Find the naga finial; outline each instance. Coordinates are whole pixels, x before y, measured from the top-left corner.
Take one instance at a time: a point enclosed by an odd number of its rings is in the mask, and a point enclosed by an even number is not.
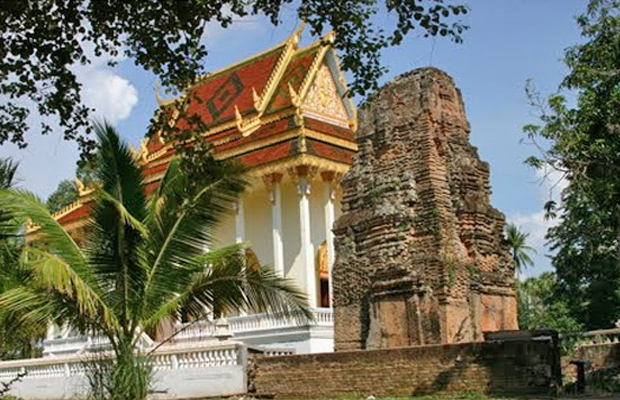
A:
[[[85,185],[77,176],[74,181],[75,183],[75,185],[78,191],[79,196],[80,195],[85,192]]]
[[[155,94],[156,100],[159,106],[161,107],[166,106],[174,102],[175,101],[174,99],[166,100],[162,98],[160,90],[161,88],[161,84],[159,80],[157,80],[155,84]]]
[[[305,21],[302,21],[298,28],[297,28],[293,34],[289,39],[289,40],[293,45],[297,46],[301,39],[301,36],[303,31],[305,27]]]
[[[254,108],[258,110],[260,108],[261,100],[260,96],[257,93],[254,87],[252,87],[252,92]]]
[[[155,84],[155,94],[157,103],[161,106],[165,105],[164,104],[164,101],[160,93],[160,82],[158,79]]]

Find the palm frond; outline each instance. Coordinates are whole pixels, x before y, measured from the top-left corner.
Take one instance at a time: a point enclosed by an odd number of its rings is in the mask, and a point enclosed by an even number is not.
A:
[[[233,202],[244,189],[246,182],[235,167],[220,166],[213,175],[203,177],[199,185],[180,168],[179,160],[175,160],[171,164],[160,185],[160,189],[151,200],[149,218],[146,223],[149,228],[150,235],[145,247],[156,251],[149,254],[146,266],[149,276],[145,286],[145,306],[166,296],[171,290],[170,284],[180,279],[180,274],[186,273],[179,266],[192,263],[195,258],[201,256],[207,248],[213,247],[213,230],[224,215],[231,213]]]
[[[121,222],[129,227],[134,229],[138,231],[143,235],[147,234],[147,229],[143,223],[131,214],[124,204],[112,195],[104,190],[100,188],[95,190],[95,196],[99,202],[109,203],[116,211],[119,214]]]
[[[96,166],[94,173],[98,188],[95,192],[86,247],[88,261],[104,290],[105,301],[122,321],[121,325],[127,327],[126,321],[135,320],[132,312],[136,307],[136,302],[142,289],[144,281],[143,277],[144,273],[139,262],[142,257],[143,242],[148,230],[143,223],[146,215],[146,204],[142,171],[127,144],[121,140],[114,128],[105,123],[96,123],[95,128],[99,143]]]
[[[86,281],[92,282],[92,277],[86,263],[84,255],[74,240],[62,226],[51,216],[44,203],[32,193],[15,189],[13,190],[0,190],[0,209],[5,210],[13,215],[17,220],[27,220],[39,226],[38,235],[39,241],[45,244],[49,251],[55,254],[72,266],[76,273]]]
[[[187,286],[175,295],[170,297],[145,320],[145,327],[153,327],[162,319],[170,317],[179,318],[182,313],[197,319],[205,315],[205,310],[212,310],[216,315],[233,313],[241,311],[254,312],[263,312],[284,317],[294,317],[301,321],[307,321],[312,319],[306,295],[296,287],[293,281],[280,277],[270,268],[252,264],[243,251],[243,247],[237,245],[221,249],[213,254],[207,253],[195,259],[192,263],[195,273],[187,279]]]
[[[14,186],[16,182],[16,175],[19,163],[14,161],[10,158],[4,158],[0,160],[0,189],[8,189]]]
[[[32,282],[27,282],[30,286],[41,289],[47,292],[55,292],[62,296],[66,302],[72,303],[79,316],[86,321],[99,321],[105,326],[114,326],[118,324],[116,317],[102,298],[101,293],[80,277],[70,265],[53,254],[43,250],[26,245],[23,251],[21,264],[29,271]],[[49,318],[55,318],[51,314]]]
[[[527,240],[529,236],[529,232],[523,232],[513,223],[506,224],[506,239],[508,243],[514,264],[516,269],[520,271],[522,267],[532,266],[534,263],[528,253],[530,252],[537,253],[535,249],[527,244]]]

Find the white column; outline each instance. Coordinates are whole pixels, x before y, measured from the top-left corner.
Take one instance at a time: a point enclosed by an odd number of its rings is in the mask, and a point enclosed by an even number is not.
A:
[[[281,204],[281,187],[280,182],[283,175],[275,173],[265,177],[270,196],[272,217],[272,230],[273,252],[273,262],[275,272],[281,277],[284,277],[284,261],[282,235]]]
[[[235,225],[235,243],[239,244],[243,242],[245,237],[244,226],[244,216],[243,201],[240,197],[236,204]]]
[[[238,244],[243,243],[245,238],[244,221],[244,216],[243,199],[240,197],[237,202],[235,209],[236,213],[235,216],[235,243]],[[239,315],[246,315],[246,310],[244,309],[239,310]],[[246,253],[242,250],[242,255]],[[223,318],[223,314],[218,317]]]
[[[333,292],[332,287],[332,270],[335,259],[334,241],[333,226],[335,221],[334,198],[334,181],[333,183],[334,174],[330,172],[325,172],[321,174],[325,185],[324,204],[325,233],[327,248],[328,272],[329,295],[330,307],[332,307]]]
[[[301,244],[301,257],[306,273],[306,286],[309,304],[312,308],[317,306],[317,282],[316,273],[312,251],[310,225],[310,208],[309,203],[310,185],[307,173],[303,173],[302,171],[298,171],[298,188],[299,200]]]

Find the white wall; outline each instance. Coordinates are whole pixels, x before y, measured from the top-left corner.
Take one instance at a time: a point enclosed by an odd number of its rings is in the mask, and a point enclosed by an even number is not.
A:
[[[162,399],[218,397],[244,394],[247,390],[247,346],[238,342],[214,342],[181,346],[169,347],[157,352],[153,359],[154,379],[154,397]],[[0,362],[0,382],[8,382],[22,369],[28,370],[28,374],[23,380],[13,385],[9,394],[26,399],[58,399],[83,398],[87,395],[88,382],[81,364],[86,360],[85,356],[74,355],[68,357],[48,358]]]
[[[301,263],[300,244],[301,243],[300,232],[299,199],[297,188],[286,175],[281,184],[282,206],[282,221],[283,239],[284,261],[285,277],[295,280],[302,290],[306,290],[304,270]]]
[[[245,236],[244,240],[249,243],[262,265],[268,265],[273,266],[273,246],[272,229],[271,204],[269,195],[264,184],[260,181],[253,185],[250,191],[246,192],[243,197],[244,213],[244,223]]]

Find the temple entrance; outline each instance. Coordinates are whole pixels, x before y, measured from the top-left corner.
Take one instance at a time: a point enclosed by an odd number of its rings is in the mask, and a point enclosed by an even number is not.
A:
[[[329,280],[330,279],[326,278],[325,279],[321,278],[320,281],[320,307],[326,307],[326,308],[330,307],[330,301],[329,284]]]
[[[317,273],[319,280],[319,307],[330,307],[329,279],[329,264],[327,250],[327,244],[324,240],[319,247],[317,254],[317,261],[316,263]]]

